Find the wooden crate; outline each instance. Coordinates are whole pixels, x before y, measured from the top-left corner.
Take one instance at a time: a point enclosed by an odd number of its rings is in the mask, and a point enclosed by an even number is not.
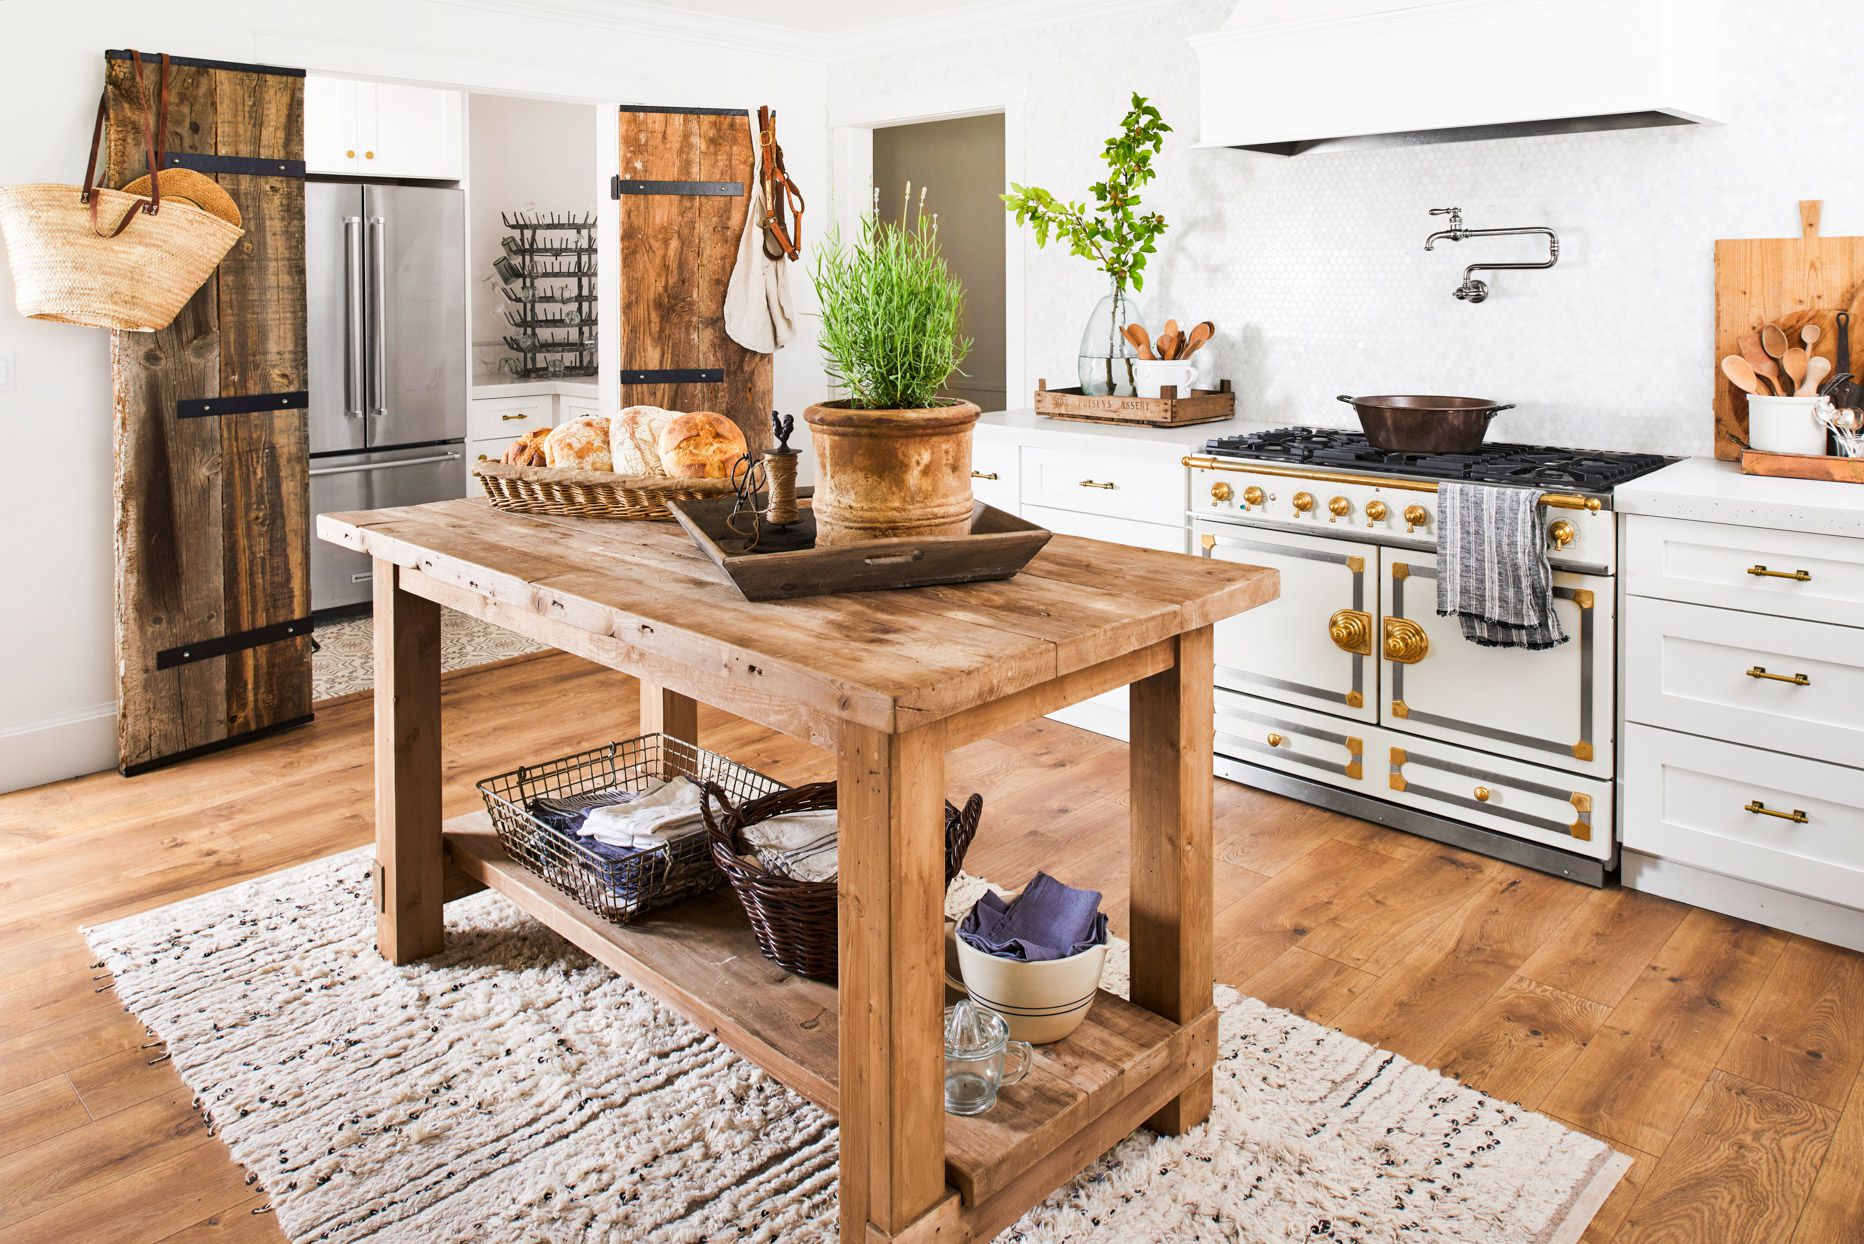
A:
[[[1797,455],[1766,453],[1747,449],[1739,456],[1743,474],[1806,479],[1833,482],[1864,483],[1864,459],[1854,459],[1831,455]]]
[[[1235,399],[1230,380],[1220,381],[1217,390],[1197,390],[1187,397],[1166,396],[1154,399],[1134,397],[1085,395],[1080,388],[1049,389],[1045,380],[1039,380],[1035,398],[1036,413],[1045,417],[1077,421],[1160,427],[1187,426],[1228,420],[1235,414]],[[1164,391],[1169,394],[1175,391],[1168,386]]]

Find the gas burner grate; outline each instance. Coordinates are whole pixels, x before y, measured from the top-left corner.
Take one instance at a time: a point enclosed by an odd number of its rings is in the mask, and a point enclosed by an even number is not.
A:
[[[1480,451],[1466,454],[1423,454],[1386,452],[1371,446],[1362,432],[1293,427],[1243,436],[1208,440],[1203,451],[1212,456],[1310,464],[1317,467],[1423,478],[1562,488],[1592,492],[1609,492],[1613,487],[1668,465],[1673,459],[1651,454],[1570,449],[1502,443],[1485,444]]]

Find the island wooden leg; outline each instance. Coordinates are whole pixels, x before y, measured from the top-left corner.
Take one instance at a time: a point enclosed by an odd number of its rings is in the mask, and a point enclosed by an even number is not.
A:
[[[943,985],[943,872],[945,733],[942,724],[895,736],[844,723],[841,728],[838,771],[841,845],[839,911],[841,1240],[843,1244],[893,1238],[945,1200],[942,1033]]]
[[[1164,1017],[1182,1023],[1211,1007],[1214,974],[1212,949],[1213,891],[1212,796],[1213,697],[1212,632],[1208,627],[1179,636],[1175,666],[1130,686],[1131,899],[1131,1001]],[[1147,1121],[1154,1130],[1177,1135],[1207,1119],[1212,1105],[1212,1077],[1209,1073]]]
[[[437,953],[443,946],[443,863],[441,793],[440,620],[438,605],[400,590],[398,566],[379,559],[374,562],[374,615],[373,620],[376,858],[378,895],[377,946],[392,963],[403,964]]]
[[[698,743],[698,706],[695,700],[643,679],[640,683],[640,734],[661,734],[690,743]]]

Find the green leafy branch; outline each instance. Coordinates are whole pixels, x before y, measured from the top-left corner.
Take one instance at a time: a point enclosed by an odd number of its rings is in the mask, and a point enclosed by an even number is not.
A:
[[[999,196],[1020,223],[1032,225],[1039,246],[1046,247],[1051,237],[1068,242],[1072,254],[1091,260],[1111,278],[1117,291],[1142,289],[1147,257],[1156,252],[1155,241],[1168,227],[1159,212],[1141,213],[1138,189],[1157,175],[1151,160],[1163,150],[1164,135],[1172,131],[1157,109],[1136,92],[1119,131],[1107,140],[1101,154],[1109,169],[1107,177],[1089,187],[1096,206],[1062,201],[1046,189],[1012,184],[1012,193]]]

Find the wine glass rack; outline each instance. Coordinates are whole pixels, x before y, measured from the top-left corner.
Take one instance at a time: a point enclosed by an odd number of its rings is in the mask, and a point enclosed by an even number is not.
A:
[[[592,213],[501,212],[501,222],[510,233],[503,241],[504,254],[493,264],[507,305],[503,314],[511,330],[502,339],[515,358],[507,361],[507,370],[523,378],[591,377],[597,375],[595,218]]]

